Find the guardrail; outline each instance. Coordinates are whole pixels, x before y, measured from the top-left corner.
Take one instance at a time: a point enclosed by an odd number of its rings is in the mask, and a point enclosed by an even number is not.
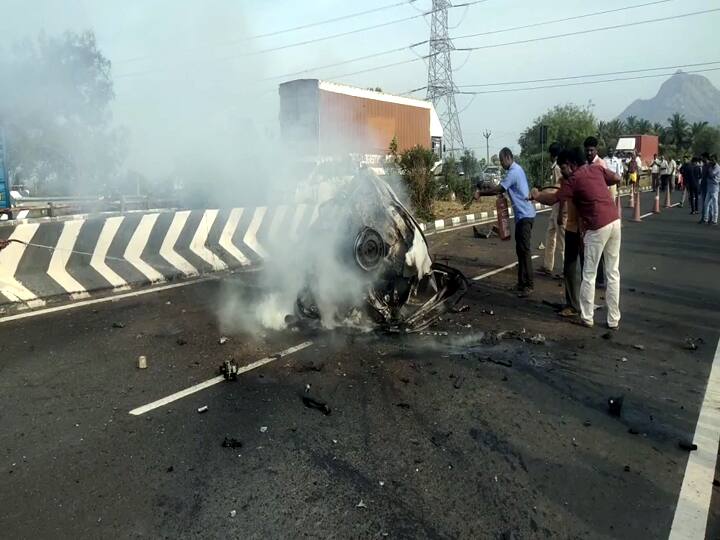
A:
[[[122,195],[118,197],[88,196],[23,197],[15,199],[13,207],[5,211],[11,219],[21,216],[26,217],[55,217],[77,213],[124,212],[130,210],[146,210],[152,208],[175,208],[179,205],[177,199],[163,199],[151,198],[147,196]]]

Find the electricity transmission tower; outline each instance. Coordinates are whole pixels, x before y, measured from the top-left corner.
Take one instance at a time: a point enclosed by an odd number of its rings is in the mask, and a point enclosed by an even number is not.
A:
[[[450,0],[432,0],[430,48],[428,62],[427,100],[432,102],[437,112],[443,127],[443,133],[444,143],[447,151],[454,155],[462,150],[464,146],[455,99],[456,87],[453,81],[453,75],[451,61],[451,54],[454,48],[448,33],[448,8],[452,5]]]

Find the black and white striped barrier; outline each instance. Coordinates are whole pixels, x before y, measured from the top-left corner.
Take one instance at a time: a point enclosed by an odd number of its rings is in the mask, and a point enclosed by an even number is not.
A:
[[[160,211],[104,217],[77,216],[59,220],[15,222],[0,225],[0,239],[16,240],[0,252],[0,307],[37,308],[52,300],[81,299],[100,292],[117,291],[220,271],[256,266],[267,256],[267,248],[272,238],[292,239],[308,228],[318,215],[317,206],[299,205],[274,207],[238,208],[224,210]]]

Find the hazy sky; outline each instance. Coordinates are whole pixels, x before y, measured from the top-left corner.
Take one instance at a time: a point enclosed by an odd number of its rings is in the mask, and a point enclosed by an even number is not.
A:
[[[430,8],[431,0],[420,0],[366,15],[273,36],[249,39],[259,35],[401,2],[397,0],[334,1],[248,0],[0,0],[0,32],[4,46],[42,31],[52,35],[67,30],[94,29],[102,51],[112,62],[117,96],[114,111],[116,122],[131,129],[130,165],[160,175],[181,157],[189,158],[203,146],[234,149],[241,145],[251,152],[249,139],[277,132],[277,82],[300,77],[316,77],[363,87],[380,86],[387,92],[398,93],[426,85],[427,69],[424,60],[356,75],[346,74],[417,57],[407,49],[371,59],[284,78],[265,79],[410,45],[429,38],[429,20],[423,17],[316,43],[267,52],[263,50],[414,16]],[[467,85],[573,76],[716,61],[720,62],[720,12],[676,19],[680,14],[720,7],[720,0],[674,0],[579,20],[456,40],[456,47],[485,46],[627,23],[639,23],[632,27],[542,41],[454,53],[455,83]],[[516,147],[519,133],[536,117],[555,104],[592,102],[597,117],[611,119],[634,99],[653,97],[664,77],[581,86],[457,97],[465,143],[484,155],[483,129],[492,129],[491,153],[505,145]],[[451,36],[475,34],[634,5],[647,4],[649,0],[608,0],[602,3],[561,0],[491,0],[468,7],[450,10]],[[720,88],[720,70],[703,73]],[[417,56],[428,54],[428,45],[416,47]],[[508,86],[491,86],[477,90],[505,90]],[[639,24],[642,20],[664,18],[662,22]]]

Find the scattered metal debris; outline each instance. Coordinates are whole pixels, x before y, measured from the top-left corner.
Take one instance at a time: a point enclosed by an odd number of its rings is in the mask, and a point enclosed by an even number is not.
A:
[[[365,501],[361,500],[360,501],[356,506],[356,508],[367,508],[367,505],[363,502]]]
[[[208,411],[208,406],[206,405],[199,407],[197,410],[198,413],[204,413]]]
[[[142,355],[141,354],[138,358],[137,365],[138,369],[145,369],[148,367],[147,364],[147,360],[146,356]]]
[[[239,440],[234,438],[230,438],[226,436],[223,441],[221,445],[222,447],[229,448],[241,448],[243,443]]]
[[[324,402],[306,395],[302,396],[302,402],[306,407],[316,409],[322,412],[326,416],[331,414],[331,410],[329,406]]]
[[[483,230],[478,229],[474,226],[472,227],[473,233],[474,238],[479,239],[488,239],[494,236],[499,237],[497,226],[493,225],[491,228]]]
[[[617,397],[612,397],[608,398],[608,411],[611,416],[620,417],[624,399],[623,395]]]
[[[260,428],[260,432],[262,433],[266,433],[268,431],[268,427],[266,426],[261,426]]]
[[[693,350],[693,351],[698,349],[699,345],[704,344],[704,342],[703,338],[686,338],[684,344],[685,344],[685,348],[689,350]]]
[[[219,373],[223,375],[224,379],[230,381],[236,380],[238,375],[239,367],[235,362],[234,359],[230,359],[223,362],[223,363],[219,368]]]
[[[546,343],[546,339],[544,335],[539,333],[529,338],[529,341],[533,344],[544,344]]]

